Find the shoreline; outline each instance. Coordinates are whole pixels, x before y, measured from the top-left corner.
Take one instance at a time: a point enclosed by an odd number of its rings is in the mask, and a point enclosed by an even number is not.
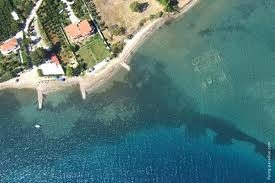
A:
[[[189,0],[181,7],[179,12],[175,14],[169,14],[157,19],[150,22],[139,30],[133,37],[133,38],[127,41],[121,53],[116,57],[111,60],[101,68],[93,73],[87,73],[83,76],[68,78],[66,78],[66,81],[60,81],[52,79],[42,78],[37,77],[37,68],[27,71],[22,73],[19,78],[19,82],[16,82],[16,78],[0,83],[0,90],[9,89],[33,89],[38,91],[38,95],[47,95],[56,91],[64,89],[67,87],[70,87],[79,85],[82,94],[82,98],[85,99],[86,97],[86,92],[90,93],[91,92],[112,78],[112,76],[118,72],[120,68],[123,68],[123,64],[127,65],[130,61],[132,56],[137,48],[152,34],[166,23],[169,21],[173,21],[185,14],[187,12],[199,2],[199,0]]]

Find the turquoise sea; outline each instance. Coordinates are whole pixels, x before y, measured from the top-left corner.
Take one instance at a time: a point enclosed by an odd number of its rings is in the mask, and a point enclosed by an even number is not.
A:
[[[201,2],[183,17],[164,26],[146,41],[136,52],[131,59],[131,72],[121,70],[114,81],[110,81],[103,87],[88,95],[86,101],[81,100],[79,88],[68,89],[47,96],[43,110],[38,110],[35,90],[6,90],[0,92],[0,183],[21,182],[93,182],[116,183],[120,182],[207,183],[254,183],[275,182],[275,161],[267,158],[269,152],[274,160],[275,153],[275,0],[244,0],[201,0]],[[35,124],[41,125],[40,129],[34,128]],[[272,167],[268,174],[268,164]],[[271,145],[270,151],[267,144]]]

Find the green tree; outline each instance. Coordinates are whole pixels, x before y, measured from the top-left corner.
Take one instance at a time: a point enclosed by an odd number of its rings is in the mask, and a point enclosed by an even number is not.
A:
[[[172,0],[156,0],[159,2],[164,6],[164,10],[168,12],[169,12],[173,11]]]
[[[45,59],[48,55],[48,54],[47,50],[46,50],[42,48],[38,48],[35,50],[36,52],[40,57],[40,58]]]
[[[81,73],[87,69],[87,64],[81,61],[80,62],[79,60],[78,65],[73,71],[73,75],[77,76],[81,74]]]
[[[0,51],[0,63],[4,58],[4,57],[2,53]]]
[[[15,21],[10,14],[11,12],[15,10],[15,9],[12,5],[11,1],[9,0],[4,0],[0,1],[0,20],[1,24],[0,29],[1,34],[0,35],[0,40],[1,42],[6,40],[15,35],[18,30],[19,26],[19,22]]]
[[[139,25],[141,27],[145,24],[148,19],[146,18],[144,18],[140,20]]]
[[[21,46],[21,50],[23,62],[24,66],[28,69],[32,67],[32,65],[31,60],[29,56],[26,52],[26,49],[25,48]]]
[[[37,66],[41,64],[43,61],[44,60],[47,58],[48,54],[46,50],[42,48],[37,48],[35,51],[31,52],[30,53],[30,59],[32,64]]]
[[[135,1],[131,3],[130,6],[131,10],[134,12],[142,12],[142,6],[143,8],[142,3],[137,2],[139,1]]]
[[[68,66],[66,68],[66,76],[71,77],[73,76],[73,71],[72,67]]]
[[[112,50],[115,56],[117,56],[120,52],[121,54],[122,49],[123,51],[124,43],[122,42],[118,42],[112,45]]]
[[[73,52],[77,52],[79,50],[79,46],[75,44],[71,44],[70,47],[70,48]]]
[[[0,80],[0,82],[6,81],[10,79],[12,79],[13,76],[11,72],[10,71],[6,71],[2,76]]]
[[[112,34],[116,36],[125,34],[126,32],[126,31],[125,27],[121,27],[116,24],[117,25],[114,25],[110,26],[110,30]]]
[[[30,43],[30,41],[26,36],[24,32],[23,34],[23,41],[22,42],[24,47],[25,45],[26,49]]]
[[[44,76],[43,75],[42,69],[37,69],[38,76],[40,77]]]
[[[30,55],[30,59],[32,64],[37,66],[41,64],[42,62],[40,55],[39,56],[37,52],[31,52]]]

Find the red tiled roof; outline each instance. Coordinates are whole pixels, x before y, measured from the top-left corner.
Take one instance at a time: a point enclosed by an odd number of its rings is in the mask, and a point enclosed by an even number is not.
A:
[[[9,51],[15,49],[16,49],[16,48],[18,45],[17,39],[16,38],[12,38],[8,40],[1,45],[0,48],[2,51]]]
[[[65,29],[66,33],[73,38],[76,38],[80,36],[81,35],[78,27],[77,24],[71,24],[65,27]]]
[[[88,21],[86,20],[82,20],[84,21],[80,22],[78,26],[81,34],[82,36],[86,36],[90,34],[92,31],[92,29]]]
[[[61,64],[60,63],[56,55],[54,53],[51,57],[51,61],[55,63],[57,65]]]
[[[76,38],[88,36],[93,30],[93,26],[92,28],[91,26],[87,20],[84,20],[82,21],[78,24],[71,24],[65,27],[65,30],[66,32],[71,38],[76,39]]]

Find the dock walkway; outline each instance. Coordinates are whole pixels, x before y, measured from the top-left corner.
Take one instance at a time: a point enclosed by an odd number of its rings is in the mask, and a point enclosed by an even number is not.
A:
[[[41,90],[37,90],[38,103],[39,109],[42,109],[43,105],[43,92]]]
[[[84,101],[86,98],[86,91],[85,87],[81,86],[80,87],[82,98]]]
[[[132,70],[131,69],[129,65],[124,62],[121,62],[120,65],[126,69],[128,71]]]

